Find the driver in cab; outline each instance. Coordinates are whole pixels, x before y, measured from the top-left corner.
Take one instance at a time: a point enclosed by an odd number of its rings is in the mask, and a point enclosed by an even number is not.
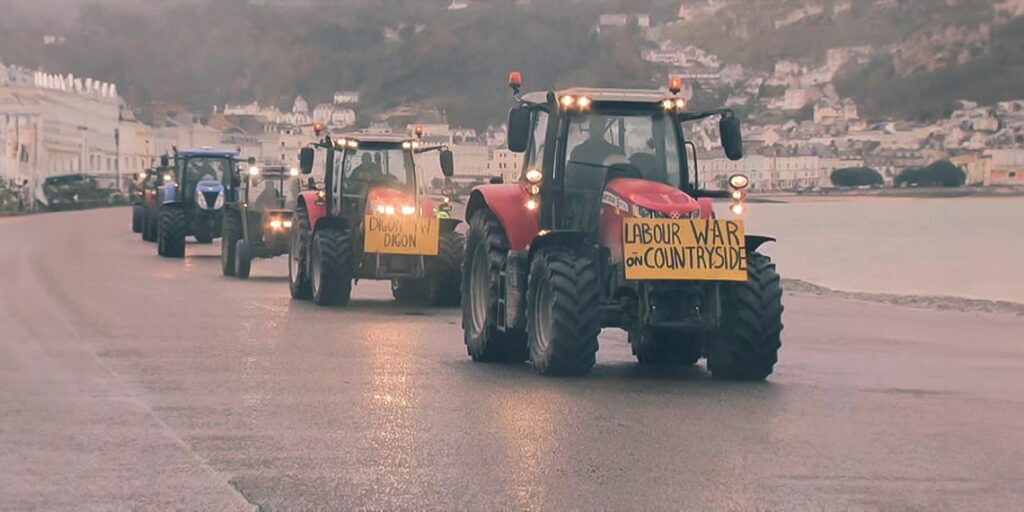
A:
[[[624,153],[620,148],[610,143],[604,138],[605,128],[605,121],[599,117],[590,117],[588,128],[588,138],[573,149],[570,155],[570,162],[592,166],[605,166],[609,165],[606,161],[608,157],[615,156],[623,157]]]
[[[382,176],[381,166],[377,163],[373,161],[373,156],[367,152],[362,154],[361,159],[361,163],[351,172],[351,179],[355,181],[360,181],[367,183]]]

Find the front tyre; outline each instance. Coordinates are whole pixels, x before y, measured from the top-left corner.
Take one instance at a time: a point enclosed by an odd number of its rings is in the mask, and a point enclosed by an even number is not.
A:
[[[707,365],[713,376],[717,378],[744,380],[762,380],[772,373],[781,344],[782,312],[780,278],[771,259],[757,252],[747,254],[748,279],[744,282],[731,283],[723,288],[722,319],[722,328],[712,339],[708,348]]]
[[[251,268],[252,254],[250,245],[244,240],[237,240],[235,252],[235,273],[238,278],[245,279],[249,277]]]
[[[170,206],[161,208],[160,212],[158,238],[157,242],[158,246],[158,254],[165,257],[179,258],[184,257],[185,251],[185,234],[187,222],[186,214],[182,208],[174,206]]]
[[[237,242],[242,238],[242,228],[240,215],[232,211],[228,211],[225,216],[222,228],[221,247],[221,254],[222,272],[224,276],[234,276],[236,273],[236,259],[235,254]]]
[[[503,227],[491,211],[484,209],[474,214],[469,223],[469,229],[466,239],[465,259],[463,263],[461,290],[462,304],[462,323],[467,351],[474,361],[487,362],[521,363],[529,356],[525,333],[520,330],[510,330],[502,331],[498,329],[498,300],[500,293],[500,274],[504,265],[508,249],[508,242]]]
[[[332,228],[323,228],[316,231],[313,236],[311,253],[312,263],[311,281],[313,301],[319,305],[347,305],[350,299],[354,266],[353,242],[348,233]]]
[[[437,256],[429,258],[427,265],[426,295],[430,303],[436,306],[454,307],[460,305],[463,260],[465,249],[465,237],[460,233],[451,231],[440,235]]]
[[[143,217],[143,221],[142,240],[149,242],[156,242],[158,239],[158,220],[153,218],[155,214],[151,208],[144,208]]]
[[[312,297],[311,283],[308,274],[308,244],[310,228],[305,209],[300,206],[293,215],[293,229],[291,233],[290,244],[288,256],[290,294],[293,299],[305,300]]]
[[[131,226],[131,231],[134,233],[142,233],[143,225],[143,209],[141,205],[133,205],[132,209]]]
[[[534,255],[530,270],[527,309],[527,329],[531,364],[537,372],[546,375],[584,375],[595,363],[600,327],[599,299],[600,289],[596,260],[588,256],[563,247],[548,247],[541,249]]]

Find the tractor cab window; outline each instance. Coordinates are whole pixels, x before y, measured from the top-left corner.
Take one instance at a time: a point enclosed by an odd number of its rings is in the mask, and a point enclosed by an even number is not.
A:
[[[382,185],[404,189],[416,186],[414,180],[413,161],[410,153],[400,148],[386,147],[375,148],[368,144],[360,149],[346,151],[343,160],[343,169],[345,181],[345,195],[360,195],[372,186]]]
[[[540,110],[535,110],[533,120],[534,128],[529,147],[528,147],[525,160],[525,165],[522,171],[523,173],[532,168],[541,168],[544,156],[548,120],[549,116],[547,112]]]
[[[262,173],[256,178],[252,178],[250,186],[250,201],[254,208],[263,209],[268,209],[281,208],[284,203],[284,199],[287,191],[286,184],[290,179],[285,175],[283,170],[276,170]]]
[[[185,159],[185,163],[186,183],[194,185],[200,181],[215,181],[223,183],[225,176],[229,174],[232,163],[230,159],[222,157],[201,157],[197,158],[189,158]]]
[[[672,125],[671,118],[660,113],[645,113],[618,115],[611,113],[596,113],[588,115],[576,116],[569,120],[566,147],[566,179],[579,178],[588,183],[595,177],[635,177],[669,184],[678,187],[681,179],[678,140]],[[593,176],[573,176],[590,172]]]

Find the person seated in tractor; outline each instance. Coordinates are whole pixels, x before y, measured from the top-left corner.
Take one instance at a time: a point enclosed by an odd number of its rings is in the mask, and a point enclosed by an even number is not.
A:
[[[368,183],[374,179],[381,176],[381,166],[373,161],[373,156],[368,152],[364,152],[361,157],[361,163],[352,172],[350,176],[352,180]]]
[[[588,133],[588,138],[573,149],[570,155],[569,162],[595,166],[604,166],[607,158],[614,155],[623,156],[623,151],[618,147],[608,142],[604,137],[606,129],[604,118],[599,116],[589,118]]]

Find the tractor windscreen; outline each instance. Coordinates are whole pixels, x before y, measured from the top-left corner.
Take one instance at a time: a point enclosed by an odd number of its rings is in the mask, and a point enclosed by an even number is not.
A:
[[[375,147],[372,143],[363,143],[358,150],[346,150],[343,166],[345,181],[345,195],[355,195],[364,193],[368,188],[378,185],[383,185],[400,189],[409,189],[415,186],[414,166],[411,153],[393,145]]]
[[[618,111],[607,109],[569,117],[563,127],[566,143],[565,159],[560,180],[564,186],[565,204],[555,216],[555,228],[593,231],[597,231],[602,194],[608,180],[620,177],[639,178],[668,184],[679,188],[681,178],[680,143],[671,117],[659,111]]]
[[[595,113],[571,118],[568,124],[566,163],[567,184],[577,178],[585,182],[592,181],[595,176],[628,176],[666,183],[678,187],[681,180],[679,150],[679,142],[672,125],[670,117],[659,112],[622,115]],[[578,173],[591,173],[583,176],[573,176]]]
[[[186,183],[194,185],[200,181],[207,180],[224,183],[224,178],[228,175],[233,163],[231,159],[223,157],[191,157],[186,159],[185,167],[186,179]]]

